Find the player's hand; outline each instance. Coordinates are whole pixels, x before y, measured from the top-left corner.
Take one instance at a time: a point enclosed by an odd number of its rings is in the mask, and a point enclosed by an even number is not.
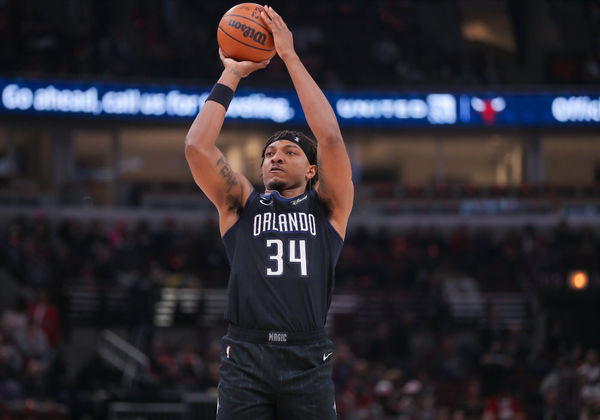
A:
[[[265,5],[261,14],[261,16],[271,31],[273,35],[275,47],[278,54],[284,61],[291,55],[295,54],[293,43],[293,37],[291,32],[281,17],[281,16],[276,13],[272,7]]]
[[[237,61],[225,55],[221,48],[219,48],[219,55],[222,62],[226,69],[242,79],[255,71],[266,67],[270,63],[270,59],[259,62],[247,61]]]

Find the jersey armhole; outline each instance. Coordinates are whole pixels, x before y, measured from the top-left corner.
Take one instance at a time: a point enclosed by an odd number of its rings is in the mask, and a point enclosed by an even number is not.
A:
[[[247,199],[239,214],[238,218],[232,226],[222,235],[222,239],[224,240],[229,233],[239,224],[246,209],[251,200],[255,197],[257,193],[255,189],[252,189],[252,190]]]
[[[311,189],[309,193],[313,193],[316,198],[317,199],[322,212],[325,217],[327,227],[339,240],[342,244],[345,241],[333,226],[330,221],[326,211],[325,206],[321,200],[316,189]]]

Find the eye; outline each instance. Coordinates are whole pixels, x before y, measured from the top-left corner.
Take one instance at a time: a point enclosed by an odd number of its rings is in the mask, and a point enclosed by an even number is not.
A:
[[[292,151],[291,151],[286,152],[290,155],[295,155],[296,153]]]
[[[273,153],[269,151],[270,152],[266,152],[265,155],[266,156],[272,156],[273,154]]]

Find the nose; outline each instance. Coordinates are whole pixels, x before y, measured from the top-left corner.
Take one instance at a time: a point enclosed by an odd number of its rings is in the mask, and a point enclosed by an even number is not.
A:
[[[283,154],[282,152],[277,150],[274,153],[271,157],[271,161],[274,162],[282,162],[283,160]]]

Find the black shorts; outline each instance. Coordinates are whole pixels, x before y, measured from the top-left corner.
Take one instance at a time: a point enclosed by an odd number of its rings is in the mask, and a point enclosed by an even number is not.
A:
[[[220,380],[218,387],[217,420],[314,420],[332,420],[337,418],[332,373],[333,344],[322,331],[296,334],[250,330],[230,326],[222,341]]]

